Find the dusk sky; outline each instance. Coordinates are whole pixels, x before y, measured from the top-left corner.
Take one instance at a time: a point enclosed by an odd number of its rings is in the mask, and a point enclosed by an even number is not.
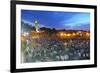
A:
[[[39,22],[39,26],[42,27],[54,28],[59,29],[63,29],[70,30],[68,29],[75,30],[90,30],[90,13],[78,12],[66,12],[52,11],[43,11],[29,10],[21,10],[21,20],[24,21],[24,22],[29,24],[33,26],[34,25],[34,21],[37,20]]]

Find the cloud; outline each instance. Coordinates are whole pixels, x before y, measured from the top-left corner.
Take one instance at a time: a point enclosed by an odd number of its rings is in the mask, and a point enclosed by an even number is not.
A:
[[[81,26],[79,25],[90,23],[90,16],[87,12],[87,14],[78,14],[74,15],[70,18],[66,20],[65,19],[62,23],[66,26],[70,26],[68,25],[73,26]]]
[[[32,26],[34,26],[34,21],[33,23],[29,21],[22,19],[23,22],[28,24]],[[39,27],[46,27],[46,25],[40,24],[39,23]]]
[[[33,23],[26,20],[22,19],[23,22],[28,24],[32,26],[33,24]]]

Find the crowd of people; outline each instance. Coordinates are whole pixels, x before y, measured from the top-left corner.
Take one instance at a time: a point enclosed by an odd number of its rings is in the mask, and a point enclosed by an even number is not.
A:
[[[63,40],[59,39],[61,40],[57,39],[56,39],[40,38],[42,39],[37,38],[39,39],[33,39],[31,40],[27,39],[26,42],[26,49],[23,51],[25,52],[21,51],[23,52],[24,62],[30,62],[28,63],[33,62],[44,62],[59,61],[66,61],[71,60],[69,61],[76,60],[83,60],[90,59],[90,40],[86,39],[63,39],[65,40],[61,39]]]

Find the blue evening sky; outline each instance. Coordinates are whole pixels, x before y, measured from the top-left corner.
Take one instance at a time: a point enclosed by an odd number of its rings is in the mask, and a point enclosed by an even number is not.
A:
[[[25,22],[26,23],[30,24],[30,25],[34,26],[34,22],[36,19],[39,23],[39,26],[42,27],[54,28],[59,29],[63,29],[70,30],[68,29],[75,30],[90,30],[90,13],[82,12],[66,12],[52,11],[43,11],[29,10],[21,10],[21,20]]]

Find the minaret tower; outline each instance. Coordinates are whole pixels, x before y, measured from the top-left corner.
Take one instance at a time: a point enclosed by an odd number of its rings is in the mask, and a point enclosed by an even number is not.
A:
[[[34,24],[36,32],[39,32],[39,25],[37,20],[35,20]]]

